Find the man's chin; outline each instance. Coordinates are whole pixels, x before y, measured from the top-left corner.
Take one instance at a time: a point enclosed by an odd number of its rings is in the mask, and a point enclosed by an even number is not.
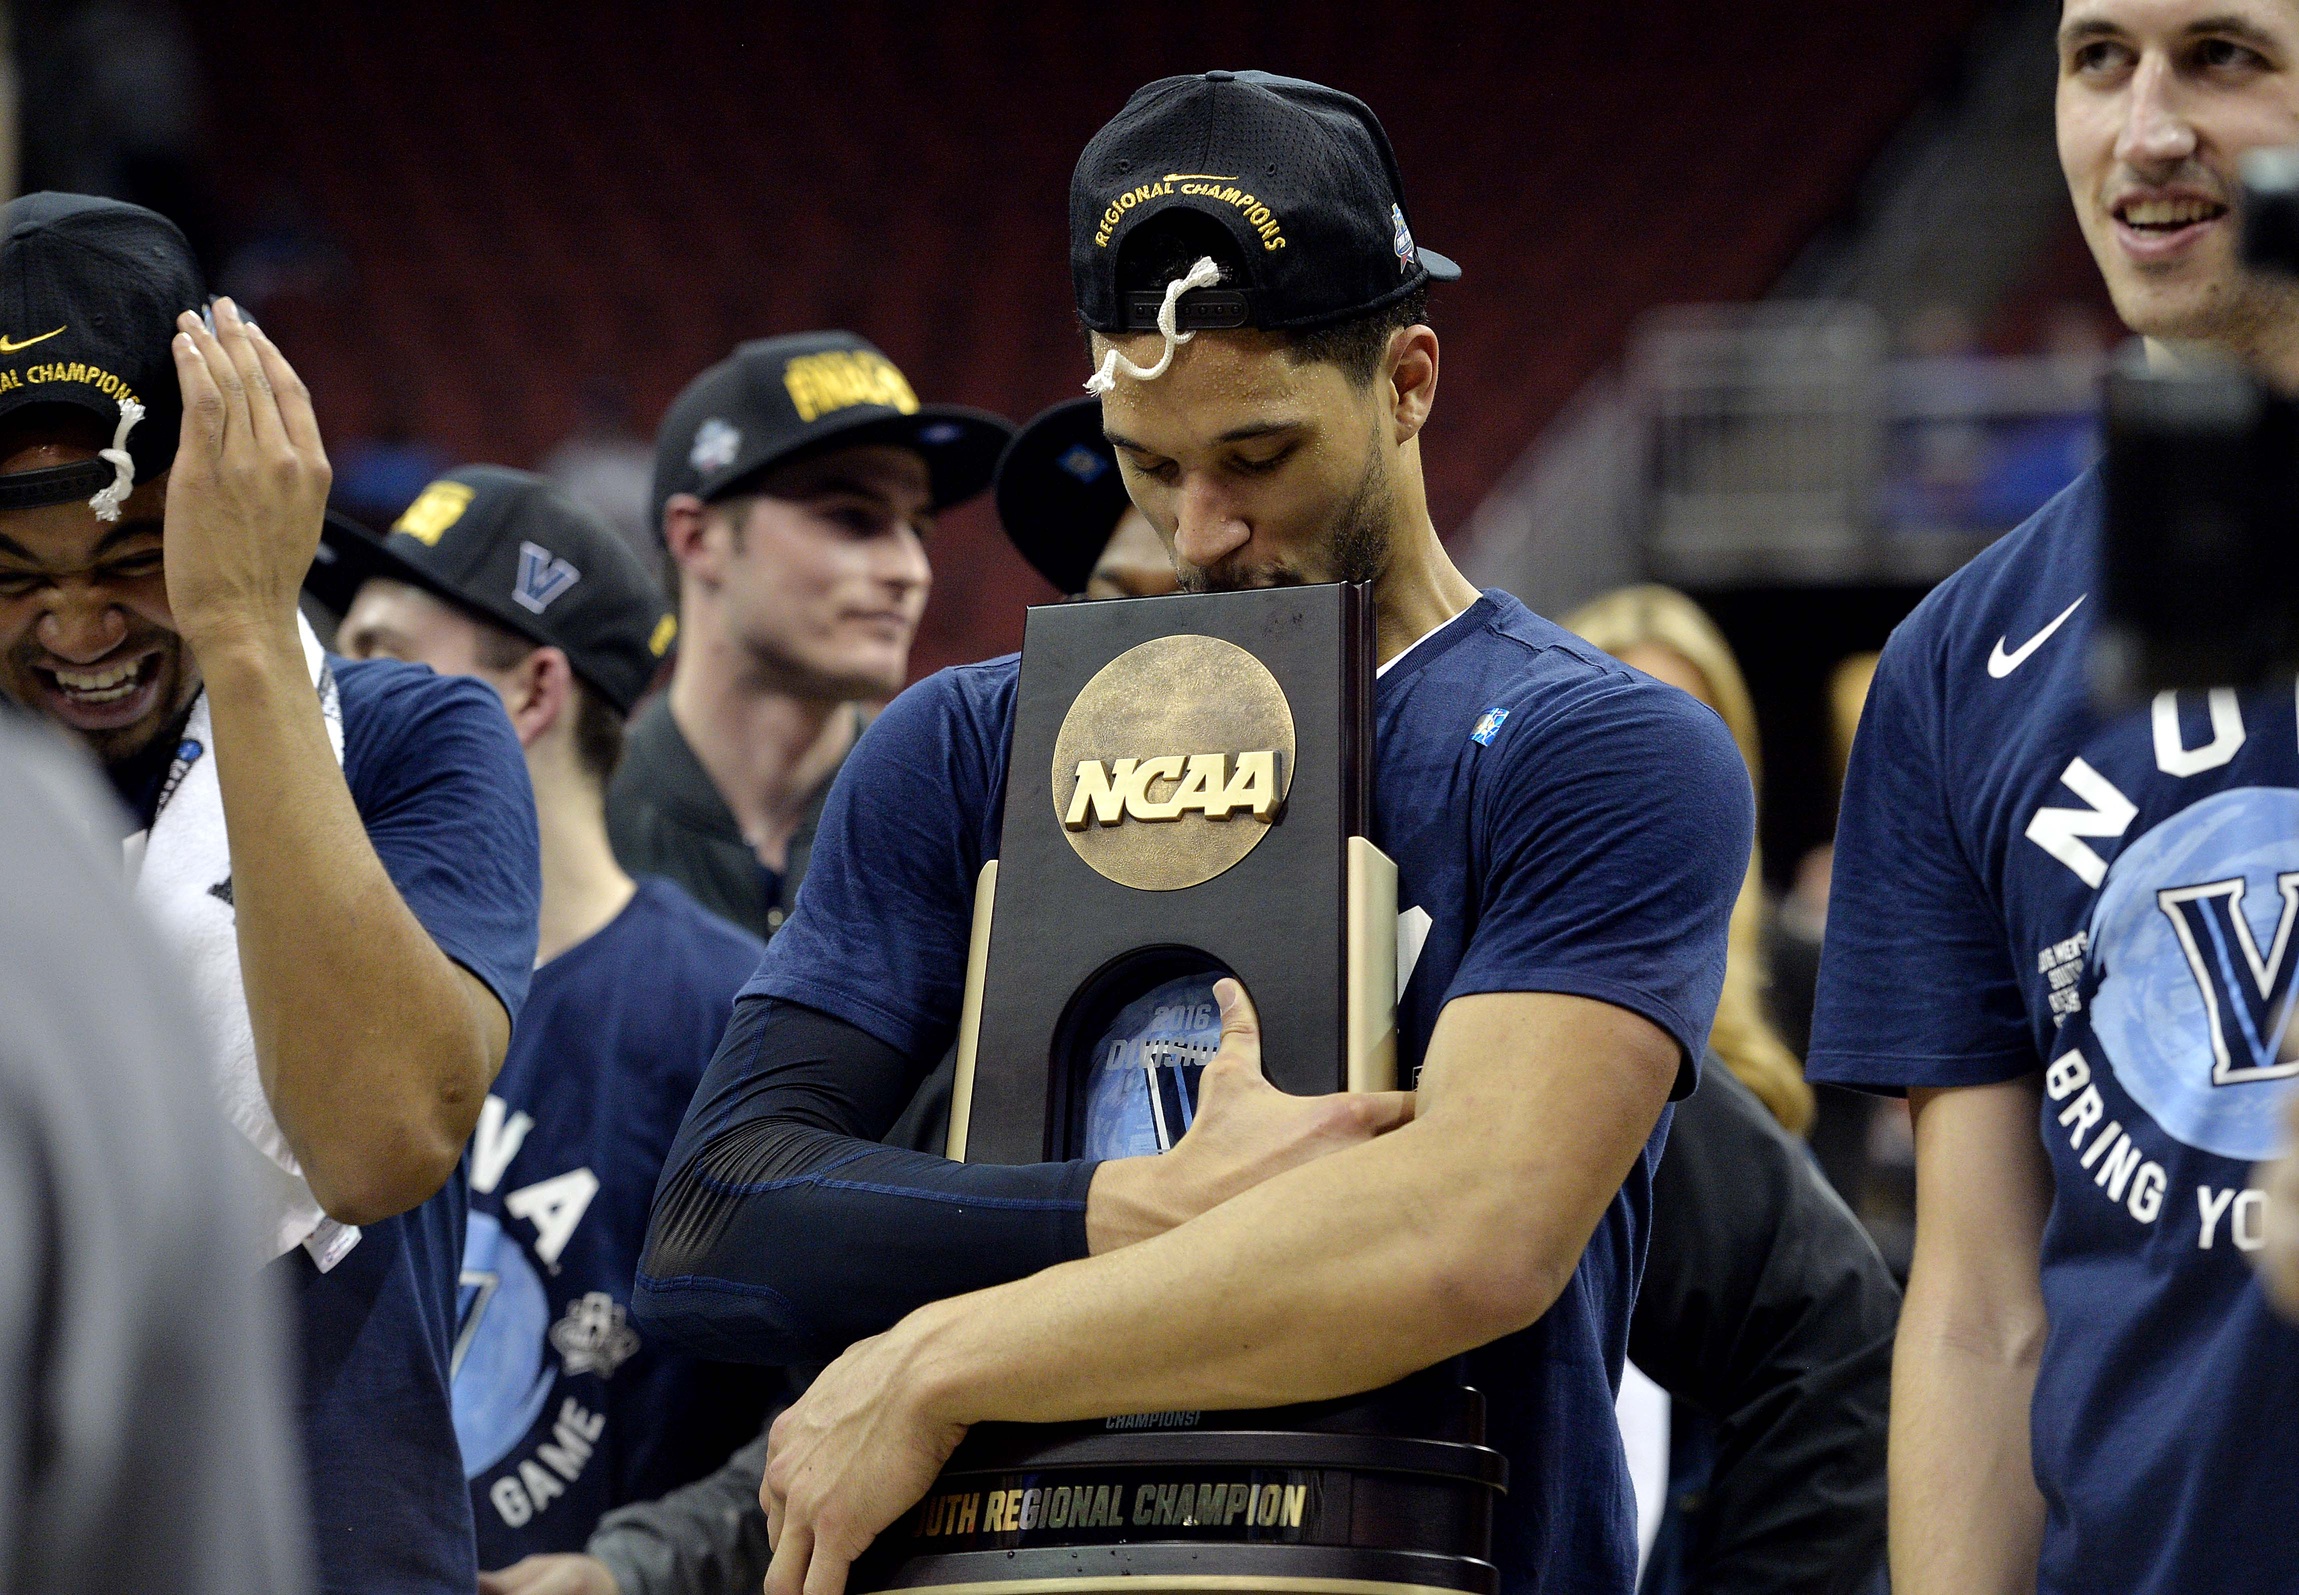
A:
[[[134,759],[175,728],[188,701],[177,662],[162,654],[127,692],[112,698],[70,693],[35,669],[18,666],[5,683],[9,698],[80,739],[103,765],[112,766]]]
[[[1182,591],[1195,593],[1239,592],[1308,585],[1323,579],[1294,569],[1269,567],[1243,568],[1225,566],[1208,570],[1185,567],[1177,574]]]

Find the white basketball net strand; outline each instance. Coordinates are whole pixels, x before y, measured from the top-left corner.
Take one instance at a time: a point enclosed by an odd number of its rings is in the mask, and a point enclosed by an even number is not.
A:
[[[124,500],[134,489],[135,464],[126,447],[130,432],[145,415],[145,408],[136,399],[124,397],[119,401],[120,414],[112,446],[99,452],[99,457],[114,466],[114,480],[90,498],[89,504],[99,520],[106,523],[119,521]]]
[[[1178,346],[1193,339],[1196,332],[1178,332],[1176,321],[1178,300],[1186,291],[1218,285],[1221,271],[1211,257],[1201,257],[1182,278],[1169,283],[1155,323],[1164,340],[1162,355],[1153,366],[1144,368],[1126,357],[1115,346],[1109,349],[1099,370],[1083,384],[1086,391],[1098,395],[1110,393],[1115,387],[1117,371],[1121,370],[1138,381],[1151,381],[1163,375],[1169,368]]]

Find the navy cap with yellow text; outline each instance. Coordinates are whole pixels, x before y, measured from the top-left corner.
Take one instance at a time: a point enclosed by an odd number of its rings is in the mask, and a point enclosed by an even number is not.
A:
[[[989,485],[999,453],[1011,435],[1011,425],[993,414],[961,406],[921,404],[904,374],[875,347],[849,332],[823,331],[749,341],[695,378],[670,406],[658,431],[652,502],[658,536],[663,507],[674,494],[689,493],[709,502],[739,493],[774,467],[835,448],[885,444],[916,451],[928,467],[935,510],[972,498]]]
[[[659,587],[620,535],[602,518],[538,475],[499,466],[470,464],[433,480],[381,540],[340,516],[330,516],[305,588],[330,609],[346,612],[365,581],[378,578],[409,583],[530,641],[565,651],[574,674],[626,715],[643,694],[676,636],[677,623]]]
[[[206,303],[203,276],[180,229],[155,211],[111,199],[47,192],[20,197],[0,209],[0,420],[33,406],[59,405],[87,412],[103,424],[108,443],[116,439],[125,399],[143,408],[124,441],[136,484],[151,481],[172,464],[181,432],[181,398],[171,349],[177,315]],[[115,482],[115,467],[99,459],[0,476],[0,508],[40,507],[93,496]]]
[[[1087,145],[1074,171],[1070,196],[1070,257],[1077,309],[1088,328],[1105,333],[1154,328],[1164,294],[1120,286],[1127,243],[1144,224],[1176,210],[1190,211],[1228,236],[1243,261],[1242,280],[1191,290],[1177,305],[1180,329],[1235,327],[1303,331],[1378,311],[1430,283],[1457,280],[1460,267],[1414,241],[1395,155],[1379,122],[1362,100],[1316,83],[1255,71],[1213,71],[1158,80],[1139,89]]]

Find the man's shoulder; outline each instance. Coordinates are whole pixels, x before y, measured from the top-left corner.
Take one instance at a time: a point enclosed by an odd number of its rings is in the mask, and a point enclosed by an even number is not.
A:
[[[960,716],[982,723],[1002,722],[1011,716],[1021,665],[1021,654],[1013,653],[979,661],[942,668],[909,687],[888,706],[887,715],[907,702],[914,711]]]
[[[1532,749],[1542,740],[1524,733],[1538,730],[1551,735],[1575,726],[1598,736],[1631,734],[1654,727],[1708,740],[1730,740],[1718,717],[1688,694],[1632,668],[1497,589],[1480,600],[1481,622],[1431,666],[1432,685],[1442,688],[1439,711],[1471,716],[1468,734],[1499,750],[1503,743]]]
[[[1883,652],[1884,668],[1900,671],[1923,669],[1953,677],[2005,678],[2027,661],[2019,646],[2058,626],[2063,610],[2074,623],[2069,641],[2087,634],[2094,617],[2076,610],[2095,584],[2097,549],[2104,518],[2104,494],[2097,468],[2085,472],[2032,515],[1934,587],[1895,629]]]
[[[944,754],[985,757],[993,763],[1000,761],[1011,729],[1021,660],[1017,653],[941,669],[919,680],[897,695],[869,725],[848,762],[890,759],[906,764],[924,742]]]
[[[355,660],[331,656],[329,662],[339,690],[347,774],[364,764],[402,757],[416,757],[435,739],[456,738],[461,758],[471,752],[466,737],[525,768],[516,737],[495,691],[475,678],[437,674],[429,666],[388,659]]]

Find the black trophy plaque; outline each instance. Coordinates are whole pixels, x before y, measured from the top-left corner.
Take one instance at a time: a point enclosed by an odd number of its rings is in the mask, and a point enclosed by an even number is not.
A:
[[[999,855],[979,879],[951,1111],[949,1155],[976,1162],[1022,1163],[1087,1155],[1084,1075],[1098,1045],[1125,1005],[1177,976],[1234,975],[1266,1018],[1263,1065],[1272,1082],[1297,1095],[1394,1086],[1395,866],[1369,842],[1373,615],[1362,588],[1332,585],[1034,608],[1027,617]],[[1499,1583],[1490,1556],[1492,1509],[1506,1482],[1506,1462],[1485,1444],[1482,1397],[1443,1368],[1359,1397],[1274,1411],[1134,1414],[1060,1425],[982,1424],[966,1438],[924,1501],[886,1532],[854,1571],[856,1589],[1016,1594],[1017,1590],[1271,1590],[1353,1595],[1492,1595]],[[1172,1069],[1191,1084],[1165,1087],[1186,1124],[1195,1070]],[[1157,1107],[1159,1145],[1180,1134]]]

